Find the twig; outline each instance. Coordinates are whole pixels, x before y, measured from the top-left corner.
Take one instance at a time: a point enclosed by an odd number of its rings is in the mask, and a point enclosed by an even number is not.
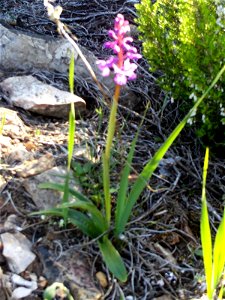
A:
[[[51,1],[49,0],[44,0],[44,6],[47,8],[49,17],[51,21],[55,22],[57,26],[58,32],[65,37],[74,48],[75,49],[82,60],[93,79],[94,81],[97,85],[99,89],[102,93],[104,97],[107,104],[110,104],[108,95],[104,91],[103,87],[97,79],[96,75],[93,70],[93,69],[90,64],[85,57],[79,47],[75,41],[77,41],[77,39],[71,32],[67,26],[60,21],[60,17],[62,10],[63,9],[59,6],[54,7],[47,1]]]

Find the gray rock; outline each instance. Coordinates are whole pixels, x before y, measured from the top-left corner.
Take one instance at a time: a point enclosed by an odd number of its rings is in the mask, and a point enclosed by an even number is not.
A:
[[[20,227],[19,220],[16,215],[10,215],[4,223],[4,227],[10,229],[15,229],[15,233],[11,233],[7,232],[2,234],[1,238],[3,246],[3,255],[7,261],[10,270],[14,273],[18,274],[26,270],[27,267],[33,262],[36,257],[34,253],[31,250],[32,245],[30,241],[20,232],[19,233]]]
[[[11,77],[6,79],[0,83],[0,87],[5,95],[9,103],[14,106],[20,107],[26,110],[37,113],[42,115],[55,117],[58,118],[62,118],[67,117],[70,110],[70,104],[74,103],[76,108],[76,112],[80,113],[85,110],[86,106],[85,101],[81,98],[68,92],[60,90],[54,87],[47,84],[43,83],[34,77],[30,75],[31,76],[21,76]]]
[[[40,174],[36,176],[31,177],[23,181],[23,185],[27,192],[29,193],[38,209],[48,209],[54,207],[58,204],[61,203],[62,199],[63,193],[55,190],[49,189],[40,189],[38,186],[39,184],[48,182],[55,183],[64,184],[65,180],[62,176],[66,176],[66,168],[64,167],[55,167],[51,169]],[[73,189],[75,189],[80,192],[81,192],[81,187],[73,180],[71,180],[70,185]]]
[[[86,86],[90,85],[97,87],[92,77],[77,52],[67,40],[63,38],[55,38],[51,36],[45,36],[32,33],[28,33],[3,26],[0,22],[0,41],[1,39],[0,48],[0,69],[7,70],[12,70],[16,71],[21,70],[29,71],[34,69],[39,70],[56,71],[67,75],[72,51],[74,52],[75,68],[75,74],[78,82],[85,82]],[[108,77],[103,77],[96,64],[97,58],[88,50],[80,45],[79,46],[81,51],[91,66],[98,80],[104,88],[105,92],[109,97],[113,97],[115,85],[112,76]],[[137,103],[137,97],[126,86],[121,89],[120,105],[121,104],[132,109]]]

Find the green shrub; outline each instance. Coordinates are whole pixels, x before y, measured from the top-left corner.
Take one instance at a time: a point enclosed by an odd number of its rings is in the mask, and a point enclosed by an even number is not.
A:
[[[205,91],[225,62],[225,0],[158,0],[153,4],[151,0],[141,0],[140,4],[136,5],[138,18],[136,20],[140,34],[140,38],[143,42],[143,53],[149,63],[151,71],[161,71],[163,75],[159,79],[160,84],[165,90],[171,93],[171,97],[176,100],[180,100],[180,107],[183,111],[191,108],[195,100]],[[199,136],[204,137],[203,141],[209,144],[222,143],[224,146],[225,140],[225,75],[223,75],[217,85],[207,98],[201,105],[196,114],[190,121],[190,123],[194,122]]]

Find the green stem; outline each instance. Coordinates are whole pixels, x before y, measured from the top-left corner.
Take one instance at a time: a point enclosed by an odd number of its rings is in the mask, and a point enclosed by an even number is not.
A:
[[[114,137],[116,122],[116,117],[120,92],[120,86],[116,85],[111,109],[108,127],[107,137],[105,151],[103,155],[103,180],[104,192],[105,206],[105,210],[106,218],[108,225],[110,225],[111,215],[111,206],[110,185],[110,156],[113,138]]]

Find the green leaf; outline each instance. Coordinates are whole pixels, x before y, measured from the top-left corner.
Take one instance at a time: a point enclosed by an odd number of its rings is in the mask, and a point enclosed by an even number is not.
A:
[[[120,233],[122,229],[120,227],[122,223],[121,220],[123,218],[124,210],[126,205],[127,195],[129,180],[129,176],[131,169],[131,165],[137,140],[138,136],[138,134],[137,134],[132,142],[131,146],[125,166],[121,175],[121,179],[119,187],[119,192],[118,192],[116,209],[115,214],[115,234],[117,237]]]
[[[103,181],[104,199],[105,213],[108,224],[110,224],[111,218],[111,204],[110,183],[110,160],[112,144],[113,139],[115,131],[116,120],[116,116],[118,105],[118,100],[120,88],[117,84],[114,97],[110,111],[110,115],[108,125],[107,139],[106,140],[105,151],[102,156],[103,170]]]
[[[219,291],[218,300],[222,300],[224,294],[225,288],[223,283],[222,283]],[[224,273],[223,277],[222,282],[225,282],[225,271],[224,269]]]
[[[91,201],[83,195],[76,191],[72,189],[69,189],[69,193],[72,195],[76,198],[76,202],[68,202],[60,204],[56,209],[46,210],[48,211],[41,211],[34,214],[45,214],[58,215],[62,216],[65,211],[65,209],[71,208],[80,209],[84,210],[90,213],[90,217],[86,218],[82,217],[83,218],[82,225],[83,221],[88,222],[92,222],[92,224],[95,228],[95,232],[97,230],[98,233],[97,236],[105,232],[108,228],[108,226],[104,217],[102,214]],[[63,192],[64,190],[64,185],[55,183],[43,183],[39,185],[41,188],[52,189]],[[80,226],[81,225],[78,225],[78,220],[76,224],[84,233],[85,229],[78,226]],[[75,216],[80,215],[80,211],[77,215],[75,212],[73,216]],[[67,218],[69,218],[69,212],[67,212]],[[88,229],[89,234],[88,234],[90,237],[90,233]],[[73,221],[73,224],[75,224],[75,221]],[[70,214],[71,216],[71,211]]]
[[[176,127],[171,134],[164,143],[155,154],[151,160],[146,164],[143,170],[138,177],[134,184],[126,201],[127,202],[126,206],[124,210],[123,218],[120,219],[120,223],[116,225],[120,228],[118,234],[123,232],[130,216],[133,207],[142,192],[147,184],[148,181],[157,167],[160,161],[173,143],[184,127],[189,119],[206,96],[214,86],[222,75],[225,70],[225,64],[222,69],[218,73],[216,77],[213,81],[209,87],[202,96],[197,101],[193,107],[180,123]]]
[[[68,213],[69,222],[78,227],[83,233],[92,238],[96,238],[102,234],[102,231],[97,228],[96,227],[92,219],[83,213],[79,211],[71,209],[70,210],[69,208]]]
[[[105,211],[106,217],[108,224],[110,224],[111,216],[111,202],[110,185],[109,168],[109,160],[106,156],[104,152],[102,156],[103,168],[103,181],[104,195],[104,199]]]
[[[105,230],[104,231],[105,227],[101,227],[100,225],[96,226],[96,224],[91,217],[88,216],[82,212],[72,209],[68,209],[68,218],[69,222],[78,227],[83,233],[92,238],[95,238],[103,234]],[[48,215],[52,216],[63,217],[63,209],[61,208],[51,208],[53,209],[42,210],[35,212],[31,213],[30,215]]]
[[[76,127],[75,118],[75,110],[74,103],[71,103],[71,107],[69,115],[69,127],[68,144],[68,172],[70,169],[73,153],[74,145],[75,138],[74,140]]]
[[[86,211],[91,215],[90,217],[98,230],[102,233],[104,233],[108,228],[107,223],[104,217],[101,212],[97,209],[95,205],[92,203],[77,200],[74,202],[65,203],[59,206],[58,207],[62,209],[66,208],[70,208],[79,209]]]
[[[216,288],[221,278],[225,265],[225,252],[224,248],[225,232],[225,207],[224,210],[222,220],[218,228],[217,233],[215,239],[214,245],[213,260],[213,265],[214,285],[214,289]]]
[[[73,102],[71,102],[71,106],[69,116],[69,126],[68,145],[68,173],[70,169],[73,152],[74,146],[74,139],[76,127],[75,118],[75,107]],[[70,91],[73,95],[74,93],[74,53],[72,50],[71,56],[69,68],[69,85]]]
[[[70,92],[73,93],[74,93],[74,68],[75,70],[74,65],[74,53],[75,52],[71,51],[71,56],[69,68],[69,84]]]
[[[40,188],[47,189],[51,189],[56,190],[62,192],[64,192],[64,185],[62,184],[48,182],[46,183],[42,183],[37,186]],[[69,193],[81,201],[88,202],[92,202],[87,197],[77,191],[73,189],[69,188]]]
[[[127,195],[129,183],[129,175],[131,171],[131,166],[134,154],[135,148],[142,125],[145,119],[146,114],[149,108],[149,105],[147,105],[142,119],[138,127],[135,137],[132,142],[131,145],[126,162],[121,175],[121,178],[119,186],[119,190],[117,198],[117,202],[115,214],[115,235],[118,237],[121,232],[122,232],[123,228],[120,228],[121,222],[122,217],[123,219],[124,211],[126,208]]]
[[[210,227],[209,220],[207,205],[206,198],[206,181],[208,166],[209,150],[207,147],[206,150],[203,169],[203,173],[202,194],[202,204],[201,221],[200,225],[201,241],[202,245],[203,259],[205,271],[207,288],[207,294],[209,299],[212,299],[213,295],[214,289],[212,285],[212,240]]]
[[[63,213],[62,209],[56,208],[50,208],[52,209],[40,210],[39,211],[30,213],[29,215],[33,216],[34,215],[48,215],[60,217],[63,217]]]
[[[110,240],[105,236],[106,237],[103,237],[102,241],[98,241],[98,244],[103,257],[103,259],[109,269],[114,276],[122,282],[126,282],[127,280],[127,272],[123,261],[120,255],[113,245],[112,244]]]
[[[212,284],[212,243],[210,226],[209,222],[208,211],[206,201],[202,201],[201,225],[201,229],[200,227],[201,235],[201,241],[202,245],[203,259],[205,271],[207,287],[207,293],[210,300],[211,298],[213,293]]]
[[[62,203],[65,203],[69,201],[69,182],[70,178],[69,174],[69,170],[68,169],[66,176],[64,184],[64,188],[63,193]],[[65,224],[66,226],[67,222],[68,209],[64,208],[63,211],[63,216]]]
[[[201,237],[203,253],[203,258],[206,277],[207,287],[207,294],[209,299],[212,299],[214,292],[215,291],[223,273],[225,264],[225,253],[224,249],[225,229],[225,207],[224,210],[222,220],[217,231],[214,244],[213,256],[212,253],[212,240],[209,221],[207,206],[206,197],[206,181],[208,166],[208,162],[209,150],[207,147],[206,151],[203,170],[202,198],[202,205],[201,228]]]

